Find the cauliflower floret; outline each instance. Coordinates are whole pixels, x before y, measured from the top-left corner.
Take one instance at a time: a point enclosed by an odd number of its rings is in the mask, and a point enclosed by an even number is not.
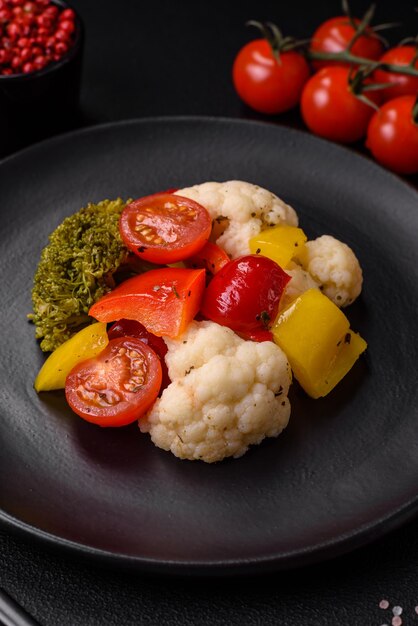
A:
[[[155,445],[171,452],[179,458],[192,460],[199,459],[209,463],[219,461],[229,456],[238,457],[244,454],[251,444],[258,444],[266,437],[277,437],[287,424],[290,414],[290,405],[287,395],[291,380],[291,372],[286,356],[278,346],[269,341],[260,343],[243,340],[230,329],[208,321],[191,323],[185,333],[177,340],[165,339],[168,347],[166,358],[171,382],[146,416],[139,421],[141,432],[149,432]]]
[[[308,290],[314,288],[319,288],[319,283],[314,280],[311,274],[295,263],[291,263],[288,269],[285,270],[287,274],[292,278],[287,284],[283,292],[280,302],[280,309],[286,308],[294,300]]]
[[[314,240],[306,242],[306,256],[303,260],[303,266],[319,284],[322,291],[339,307],[344,307],[350,304],[357,298],[361,291],[363,279],[360,264],[354,253],[349,246],[329,235],[324,235]]]
[[[221,217],[227,218],[226,228],[216,241],[233,259],[250,253],[249,246],[249,239],[267,227],[282,224],[297,226],[298,222],[297,214],[294,209],[268,190],[247,182],[233,180],[225,182],[208,182],[188,188],[177,190],[177,194],[192,199],[204,206],[208,211],[213,219]]]

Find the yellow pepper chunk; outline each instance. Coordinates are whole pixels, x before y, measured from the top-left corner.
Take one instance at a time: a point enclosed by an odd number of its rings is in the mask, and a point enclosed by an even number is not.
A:
[[[279,314],[272,328],[274,339],[286,354],[295,377],[303,388],[311,397],[316,398],[327,395],[347,373],[367,346],[366,342],[358,335],[350,331],[348,319],[337,306],[317,289],[310,289],[300,296]]]
[[[106,323],[98,322],[87,326],[61,345],[53,352],[50,355],[44,363],[35,380],[34,387],[37,392],[65,388],[65,382],[67,376],[74,366],[81,362],[97,355],[106,347],[109,341],[106,330]]]
[[[360,335],[349,330],[341,341],[336,357],[331,366],[326,377],[323,382],[322,386],[318,385],[317,390],[318,394],[317,398],[327,395],[344,377],[349,371],[357,360],[361,353],[365,351],[367,347],[367,343]]]
[[[273,260],[285,269],[293,259],[297,259],[299,255],[303,252],[307,238],[302,229],[295,227],[285,225],[281,225],[263,231],[250,239],[249,244],[250,250],[252,254],[261,254]]]

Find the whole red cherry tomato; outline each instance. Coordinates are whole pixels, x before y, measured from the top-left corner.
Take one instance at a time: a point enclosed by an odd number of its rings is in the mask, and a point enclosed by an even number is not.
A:
[[[310,47],[312,52],[340,53],[347,49],[356,32],[356,30],[350,20],[347,16],[339,16],[327,20],[319,26],[312,36]],[[358,38],[353,45],[350,50],[353,55],[373,60],[378,60],[384,51],[383,45],[371,28],[366,28],[365,33]],[[336,64],[343,65],[342,61],[316,60],[313,63],[315,68],[319,69],[325,67]],[[355,25],[359,25],[360,21],[356,18],[353,20]]]
[[[111,340],[99,355],[82,362],[75,366],[67,377],[65,389],[66,399],[73,411],[85,420],[104,427],[127,425],[141,417],[150,407],[155,400],[160,389],[162,374],[160,360],[153,350],[139,339],[130,336]]]
[[[250,334],[259,329],[267,329],[273,322],[277,315],[281,296],[284,288],[291,278],[280,266],[269,258],[258,255],[247,255],[234,260],[225,265],[212,279],[206,290],[201,309],[202,313],[206,318],[240,333]]]
[[[366,144],[374,156],[381,164],[398,173],[411,174],[418,172],[418,124],[413,118],[413,112],[416,101],[414,96],[401,96],[384,104],[372,118],[369,125]]]
[[[373,79],[377,83],[391,83],[393,86],[381,90],[380,92],[384,101],[405,95],[416,95],[418,92],[418,77],[386,71],[382,69],[377,69],[374,73]],[[402,45],[390,49],[380,58],[380,62],[402,66],[407,66],[411,64],[417,52],[416,47],[411,45]],[[418,58],[414,63],[414,67],[418,70]]]
[[[368,123],[374,112],[374,107],[363,102],[354,94],[350,84],[350,69],[338,66],[324,68],[310,78],[303,91],[301,101],[301,113],[306,124],[313,133],[328,139],[345,143],[351,143],[360,139],[366,134]],[[367,97],[377,105],[381,99],[377,91],[367,92]]]
[[[280,52],[280,61],[274,56],[270,44],[264,39],[256,39],[245,45],[238,53],[234,61],[232,73],[234,86],[240,98],[249,106],[259,112],[267,114],[277,114],[291,109],[298,104],[303,86],[309,77],[310,73],[308,63],[300,53],[292,50]]]

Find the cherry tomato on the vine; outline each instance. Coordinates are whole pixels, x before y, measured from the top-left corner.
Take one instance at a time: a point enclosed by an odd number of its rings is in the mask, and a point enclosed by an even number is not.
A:
[[[350,68],[335,66],[324,68],[310,78],[302,92],[301,105],[302,116],[309,129],[314,133],[327,139],[344,143],[351,143],[360,139],[366,134],[368,123],[374,112],[374,108],[360,100],[353,92],[350,85]],[[377,105],[380,101],[380,97],[377,91],[369,91],[366,96]]]
[[[274,56],[270,44],[264,39],[256,39],[245,45],[238,53],[234,61],[232,74],[234,86],[240,98],[249,106],[259,112],[267,114],[278,114],[291,109],[298,104],[303,86],[309,77],[310,73],[308,63],[301,54],[293,50],[280,52],[280,61]]]
[[[154,351],[137,337],[123,337],[111,340],[105,349],[97,356],[82,362],[75,366],[67,377],[65,391],[67,401],[74,412],[84,419],[103,427],[124,426],[140,418],[154,402],[160,389],[162,376],[160,360]]]
[[[356,30],[350,20],[347,16],[339,16],[327,20],[320,25],[314,33],[311,40],[310,49],[314,52],[339,53],[348,49],[350,43],[355,35]],[[361,57],[373,60],[378,60],[384,51],[384,47],[382,43],[371,28],[366,28],[365,33],[358,38],[350,49],[351,54]],[[314,67],[318,69],[339,63],[339,65],[344,64],[340,61],[324,60],[315,60],[313,63]],[[355,26],[359,24],[360,20],[354,19]]]
[[[405,74],[401,74],[392,72],[388,72],[382,69],[377,69],[374,73],[373,79],[378,84],[391,83],[393,86],[381,90],[380,92],[384,101],[405,95],[414,95],[418,94],[418,77]],[[384,55],[380,58],[381,62],[395,65],[404,66],[410,65],[416,56],[417,50],[415,46],[411,45],[400,45],[386,51]],[[414,66],[418,71],[418,57],[414,62]]]
[[[418,172],[418,124],[413,118],[413,111],[416,100],[414,96],[401,96],[384,104],[372,118],[369,125],[366,144],[377,161],[395,172],[403,174],[412,174]]]
[[[278,312],[280,299],[284,288],[291,278],[279,265],[270,259],[261,255],[247,255],[229,262],[213,277],[206,290],[200,312],[208,319],[228,327],[237,332],[256,336],[256,331],[265,330],[272,324]]]

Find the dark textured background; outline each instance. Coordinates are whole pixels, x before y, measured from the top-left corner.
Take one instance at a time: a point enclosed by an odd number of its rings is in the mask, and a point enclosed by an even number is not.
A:
[[[67,554],[55,553],[25,537],[1,530],[0,584],[45,626],[164,624],[232,624],[298,626],[378,626],[391,623],[392,612],[379,609],[378,604],[383,597],[403,607],[403,625],[418,624],[414,608],[418,603],[418,520],[366,548],[334,561],[302,570],[263,577],[217,581],[144,577],[133,571],[109,570],[94,561],[78,561]],[[217,0],[210,2],[185,2],[124,0],[118,3],[107,0],[76,0],[72,3],[79,10],[87,29],[80,115],[67,123],[67,128],[121,119],[154,115],[201,114],[261,119],[238,102],[231,85],[230,68],[236,50],[253,34],[243,26],[248,18],[277,21],[287,33],[300,37],[309,36],[320,21],[339,12],[339,2],[332,0],[309,2],[305,0],[227,3]],[[377,2],[377,21],[400,21],[403,25],[390,35],[392,42],[417,31],[417,19],[412,0]],[[276,119],[278,123],[302,127],[298,114],[293,112]],[[361,14],[367,7],[368,1],[352,0],[353,11]]]

